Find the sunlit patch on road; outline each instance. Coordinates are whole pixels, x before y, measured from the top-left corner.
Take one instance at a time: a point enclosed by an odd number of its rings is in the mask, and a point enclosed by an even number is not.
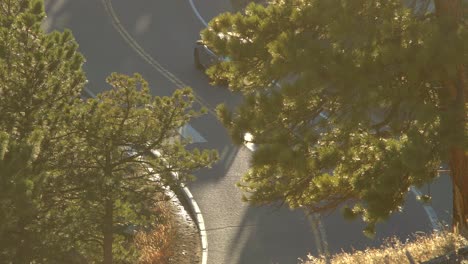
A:
[[[135,23],[135,32],[137,35],[141,35],[148,32],[150,28],[152,20],[152,15],[150,14],[146,14],[139,17],[138,18]]]
[[[186,125],[180,128],[179,131],[180,135],[185,139],[191,139],[192,141],[192,143],[203,143],[208,141],[197,131],[191,126],[192,125],[187,124]]]

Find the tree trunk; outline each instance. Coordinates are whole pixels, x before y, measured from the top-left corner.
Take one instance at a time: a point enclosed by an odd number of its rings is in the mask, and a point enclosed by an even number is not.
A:
[[[461,145],[460,147],[455,147],[451,150],[450,165],[451,173],[452,177],[453,191],[453,225],[454,231],[459,233],[468,239],[468,173],[467,175],[468,167],[467,156],[464,152]]]
[[[464,143],[466,127],[466,109],[465,105],[466,101],[465,96],[467,95],[466,88],[465,69],[462,64],[457,71],[457,76],[458,80],[456,92],[453,99],[455,105],[456,113],[454,128],[461,133],[457,138],[461,138],[458,144],[451,146],[450,153],[450,167],[453,189],[453,225],[454,231],[468,238],[468,158]]]
[[[103,248],[104,260],[104,264],[112,264],[113,262],[112,246],[113,242],[113,203],[111,200],[107,199],[105,202],[105,213],[103,221],[103,229],[104,239]]]
[[[452,65],[456,71],[455,77],[449,77],[444,81],[448,96],[448,109],[454,110],[454,118],[448,124],[453,131],[456,141],[451,143],[449,147],[450,153],[450,167],[453,189],[453,227],[455,232],[458,232],[468,239],[468,154],[465,149],[466,113],[466,98],[468,95],[466,84],[466,69],[464,64],[460,65]],[[463,9],[462,0],[435,0],[436,13],[444,32],[446,32],[448,37],[455,33],[462,21]]]

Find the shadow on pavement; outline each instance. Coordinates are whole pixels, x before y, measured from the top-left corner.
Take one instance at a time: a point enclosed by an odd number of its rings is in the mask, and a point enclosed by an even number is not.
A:
[[[105,79],[113,72],[117,72],[126,74],[141,73],[145,79],[149,82],[154,94],[163,95],[170,95],[173,91],[174,85],[161,75],[155,74],[153,69],[134,52],[116,31],[113,27],[110,20],[105,11],[101,1],[45,0],[45,9],[47,14],[47,18],[42,27],[47,31],[55,30],[62,31],[67,28],[71,30],[75,38],[79,45],[79,50],[84,56],[86,60],[84,67],[89,82],[86,87],[94,93],[99,93],[110,88],[105,82]]]
[[[249,168],[250,152],[245,147],[233,146],[226,131],[213,115],[206,115],[192,121],[192,126],[206,138],[209,142],[194,144],[190,147],[215,148],[220,152],[221,160],[211,169],[200,170],[196,174],[197,180],[189,185],[204,215],[208,230],[209,250],[209,263],[215,264],[224,263],[228,264],[297,263],[297,257],[304,257],[309,252],[316,254],[314,238],[307,218],[302,211],[291,211],[285,208],[277,209],[273,207],[252,207],[240,202],[242,194],[235,185]],[[198,37],[198,32],[202,27],[199,23],[195,25],[192,11],[186,1],[155,1],[143,0],[137,4],[126,0],[114,0],[114,5],[124,25],[145,50],[208,101],[211,106],[224,102],[233,106],[240,100],[238,96],[220,87],[209,86],[203,74],[195,70],[192,64],[193,43]],[[95,93],[103,91],[108,87],[103,80],[112,72],[119,72],[129,74],[139,71],[150,84],[153,94],[166,95],[173,93],[175,85],[157,72],[136,54],[115,30],[100,1],[45,0],[48,18],[44,26],[49,29],[56,29],[61,31],[65,28],[71,29],[80,46],[80,50],[87,60],[84,67],[89,80],[88,88]],[[338,211],[323,218],[331,253],[339,252],[342,247],[346,250],[361,249],[366,246],[379,244],[380,239],[389,235],[396,235],[403,239],[412,231],[418,230],[425,231],[429,230],[427,220],[421,207],[410,197],[407,202],[408,210],[391,218],[385,226],[378,227],[378,235],[374,241],[364,237],[361,232],[363,224],[358,222],[344,222]],[[175,20],[173,14],[180,14]],[[171,21],[170,28],[167,21]]]
[[[277,209],[273,207],[254,208],[250,207],[244,215],[231,244],[227,247],[230,251],[230,263],[298,263],[298,258],[305,258],[308,253],[316,255],[317,251],[310,222],[301,210],[291,211],[285,208]],[[395,237],[403,242],[414,237],[409,235],[417,231],[430,232],[431,228],[423,210],[414,197],[412,193],[408,193],[408,197],[403,212],[392,215],[388,221],[377,225],[377,234],[374,239],[366,238],[362,232],[365,225],[361,220],[350,221],[344,220],[339,210],[322,217],[322,222],[325,227],[329,253],[334,254],[344,251],[349,252],[356,250],[362,250],[368,247],[379,247],[390,237]]]

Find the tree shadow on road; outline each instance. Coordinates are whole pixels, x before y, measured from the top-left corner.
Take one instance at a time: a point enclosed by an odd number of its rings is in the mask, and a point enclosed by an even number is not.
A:
[[[269,206],[261,208],[249,207],[236,229],[236,233],[227,249],[233,264],[250,263],[298,263],[298,258],[305,258],[308,253],[315,255],[318,253],[311,224],[303,212],[299,210],[292,211],[285,208],[277,209]],[[362,232],[365,225],[361,220],[350,221],[344,220],[339,210],[322,217],[322,222],[325,228],[329,253],[334,254],[344,251],[349,252],[356,250],[362,250],[368,247],[379,247],[390,237],[394,237],[403,242],[413,238],[414,231],[430,232],[431,228],[424,211],[412,194],[408,193],[407,201],[403,212],[392,215],[388,221],[377,226],[377,232],[374,239],[367,238]]]

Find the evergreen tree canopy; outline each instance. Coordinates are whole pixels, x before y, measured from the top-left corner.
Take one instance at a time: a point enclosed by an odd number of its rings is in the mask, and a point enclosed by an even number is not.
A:
[[[38,206],[35,198],[37,188],[35,186],[38,182],[38,177],[34,177],[32,172],[31,165],[37,155],[41,139],[40,133],[36,132],[32,134],[29,141],[20,143],[10,139],[10,135],[4,132],[0,132],[0,220],[0,257],[5,260],[11,260],[24,261],[36,257],[38,246],[31,242],[37,242],[39,233],[37,224],[33,220],[37,215]],[[17,228],[24,223],[30,229],[34,229],[33,233]],[[21,244],[22,239],[25,243]]]
[[[438,19],[434,13],[411,9],[399,0],[372,1],[364,0],[343,1],[339,0],[299,0],[283,1],[277,0],[266,6],[250,4],[243,13],[224,13],[213,19],[202,33],[202,40],[217,53],[232,58],[209,69],[208,74],[215,78],[227,79],[232,90],[241,91],[245,97],[244,103],[232,112],[221,106],[218,110],[219,116],[238,143],[244,142],[244,133],[249,132],[258,148],[253,154],[251,169],[243,178],[239,185],[246,191],[245,200],[255,204],[267,204],[281,201],[293,208],[303,208],[312,212],[326,212],[343,205],[349,206],[345,211],[348,216],[359,216],[368,223],[367,231],[373,232],[375,223],[387,219],[391,213],[400,210],[410,186],[428,183],[436,177],[438,166],[449,159],[449,151],[453,146],[466,150],[466,127],[463,121],[466,105],[453,104],[446,83],[458,76],[460,67],[467,64],[468,31],[465,20],[457,21],[452,30],[448,30],[442,19]]]
[[[72,242],[62,231],[64,221],[60,221],[59,209],[51,207],[50,198],[61,199],[53,176],[60,147],[58,139],[68,136],[64,126],[67,120],[67,113],[77,100],[86,81],[81,67],[84,59],[77,51],[78,46],[69,31],[46,34],[41,28],[41,23],[45,16],[43,2],[39,0],[0,1],[0,132],[2,136],[2,151],[0,159],[0,183],[1,187],[0,204],[0,259],[7,263],[28,263],[36,261],[40,263],[69,262],[62,258]]]
[[[81,68],[84,61],[83,57],[77,51],[78,46],[69,30],[62,33],[54,32],[46,35],[41,28],[41,24],[45,16],[42,0],[26,0],[0,1],[0,110],[2,114],[0,118],[0,124],[4,130],[15,134],[18,139],[27,138],[36,126],[48,126],[52,134],[60,130],[58,122],[64,119],[63,113],[79,96],[86,81],[84,74]]]
[[[209,166],[217,158],[213,151],[186,150],[186,145],[190,142],[177,138],[177,130],[192,118],[202,113],[190,110],[193,97],[190,90],[179,90],[170,97],[154,97],[150,95],[147,83],[139,76],[112,75],[109,80],[113,89],[85,102],[79,97],[86,80],[82,68],[84,60],[70,31],[46,33],[40,27],[45,15],[42,0],[0,0],[0,263],[80,263],[83,257],[94,263],[102,261],[104,255],[105,263],[111,263],[114,256],[119,260],[132,259],[136,254],[127,242],[131,241],[124,234],[128,227],[151,228],[158,216],[152,209],[167,187],[177,188],[179,184],[192,179],[191,173],[198,168]],[[159,150],[160,156],[153,155],[150,150]],[[172,177],[172,172],[177,172],[178,178]]]
[[[194,170],[209,166],[217,158],[216,151],[194,149],[189,151],[186,146],[190,141],[178,137],[178,129],[201,113],[191,110],[194,98],[190,89],[177,90],[171,97],[159,97],[151,96],[147,83],[139,75],[129,76],[114,74],[107,79],[112,89],[86,101],[71,112],[75,137],[70,142],[62,142],[66,149],[61,163],[66,165],[62,168],[70,190],[63,194],[69,201],[66,208],[75,221],[76,233],[80,235],[80,251],[95,261],[104,259],[104,263],[112,263],[113,258],[119,261],[132,261],[131,247],[125,246],[125,232],[129,227],[150,228],[156,224],[159,216],[151,210],[165,195],[165,188],[170,187],[174,190],[180,189],[181,184],[191,179]],[[154,149],[158,154],[153,154]]]

